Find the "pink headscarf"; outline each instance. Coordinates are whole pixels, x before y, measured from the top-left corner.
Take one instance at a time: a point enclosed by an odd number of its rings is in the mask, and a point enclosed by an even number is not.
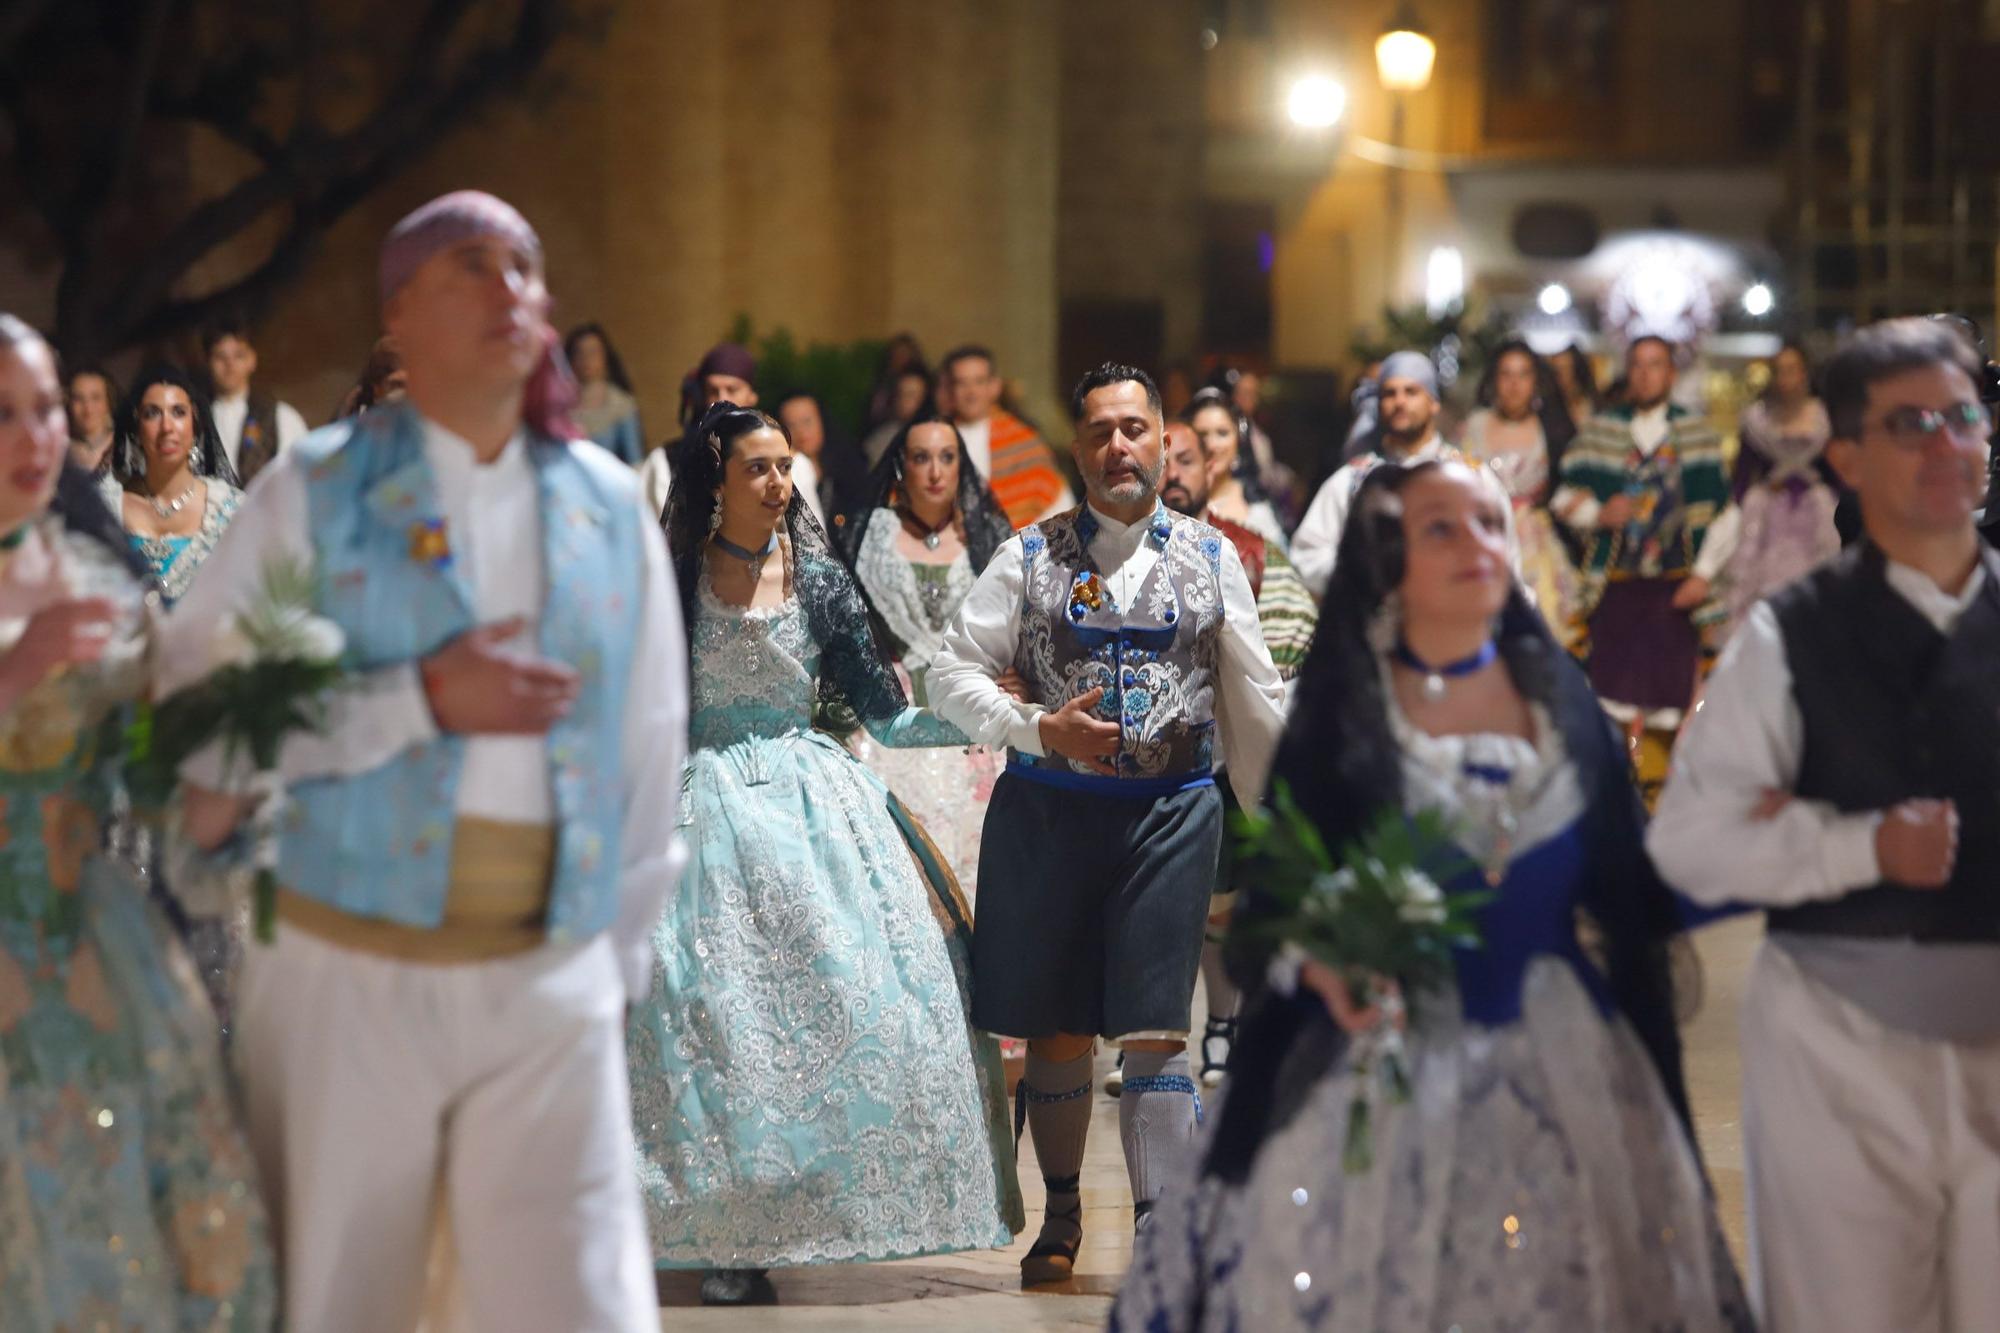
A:
[[[508,203],[483,191],[463,190],[440,196],[407,215],[392,228],[382,244],[378,268],[378,292],[384,308],[424,263],[437,254],[473,238],[496,237],[534,257],[539,265],[543,252],[539,237],[524,217]],[[570,439],[579,434],[568,415],[578,400],[578,387],[563,355],[557,330],[545,320],[542,325],[543,352],[527,383],[522,408],[523,420],[535,431],[556,439]]]

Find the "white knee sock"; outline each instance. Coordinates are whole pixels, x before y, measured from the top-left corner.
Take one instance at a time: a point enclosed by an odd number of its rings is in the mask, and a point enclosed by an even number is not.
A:
[[[1186,1051],[1126,1050],[1124,1090],[1119,1100],[1120,1129],[1135,1206],[1143,1214],[1187,1166],[1199,1114],[1199,1102]]]

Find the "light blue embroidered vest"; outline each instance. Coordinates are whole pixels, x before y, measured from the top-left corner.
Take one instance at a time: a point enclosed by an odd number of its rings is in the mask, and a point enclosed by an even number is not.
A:
[[[1101,685],[1106,692],[1094,712],[1122,728],[1117,779],[1105,777],[1056,754],[1039,758],[1009,751],[1009,768],[1025,777],[1083,790],[1135,795],[1158,795],[1206,779],[1212,765],[1214,738],[1214,681],[1223,615],[1220,572],[1222,535],[1204,523],[1159,506],[1144,537],[1160,554],[1131,607],[1118,607],[1086,551],[1097,523],[1083,506],[1022,530],[1024,586],[1020,636],[1014,661],[1039,703],[1051,710]]]
[[[643,564],[636,481],[627,469],[594,468],[569,446],[532,439],[529,448],[539,485],[546,595],[539,630],[539,652],[576,668],[582,678],[575,706],[547,735],[557,826],[557,853],[546,924],[550,941],[588,939],[614,922],[618,899],[624,701],[634,653]],[[321,583],[319,608],[345,630],[349,669],[366,670],[420,659],[477,623],[469,586],[453,562],[417,413],[397,407],[314,431],[296,446],[305,469],[308,519]],[[360,776],[297,783],[281,840],[280,878],[290,889],[347,913],[424,928],[440,925],[448,889],[455,802],[465,750],[462,736],[441,735]]]

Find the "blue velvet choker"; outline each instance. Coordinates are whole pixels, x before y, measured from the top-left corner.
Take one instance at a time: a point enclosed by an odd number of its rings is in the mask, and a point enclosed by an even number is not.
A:
[[[1497,658],[1497,646],[1488,638],[1475,653],[1452,662],[1436,665],[1424,662],[1400,639],[1391,654],[1398,663],[1422,675],[1422,695],[1428,702],[1439,702],[1445,697],[1448,679],[1468,676],[1489,666]]]

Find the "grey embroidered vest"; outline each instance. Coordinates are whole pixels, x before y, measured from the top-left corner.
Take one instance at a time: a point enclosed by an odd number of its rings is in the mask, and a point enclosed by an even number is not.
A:
[[[1145,787],[1207,775],[1213,759],[1215,674],[1223,616],[1220,573],[1222,536],[1207,524],[1157,507],[1144,540],[1160,554],[1130,607],[1118,607],[1086,550],[1096,531],[1096,521],[1083,506],[1023,530],[1024,599],[1015,662],[1037,701],[1051,710],[1100,686],[1105,690],[1095,715],[1120,725],[1122,738],[1115,780],[1055,754],[1040,758],[1009,751],[1010,766],[1061,785],[1114,790],[1123,782]]]

